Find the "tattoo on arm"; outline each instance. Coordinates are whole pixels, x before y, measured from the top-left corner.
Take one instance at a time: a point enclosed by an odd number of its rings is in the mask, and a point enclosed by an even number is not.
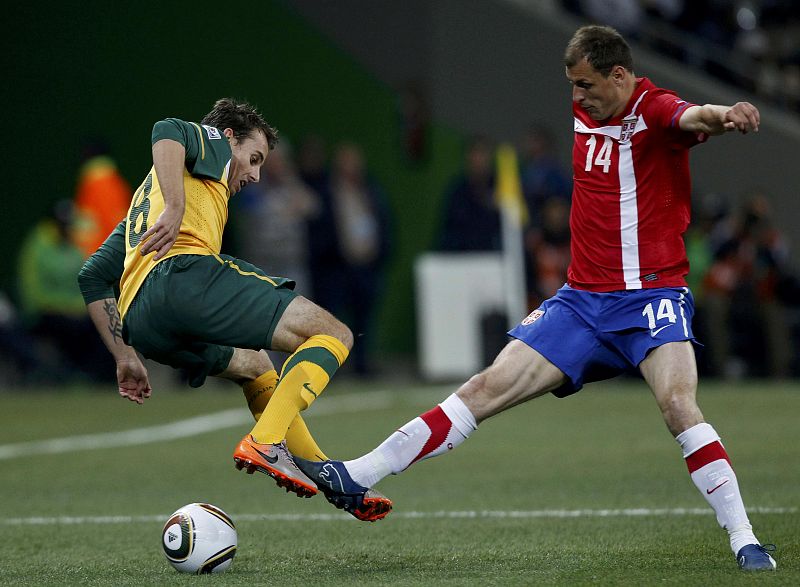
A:
[[[104,300],[104,309],[109,319],[108,331],[109,331],[113,338],[115,343],[122,342],[122,329],[121,320],[116,301],[112,300]]]

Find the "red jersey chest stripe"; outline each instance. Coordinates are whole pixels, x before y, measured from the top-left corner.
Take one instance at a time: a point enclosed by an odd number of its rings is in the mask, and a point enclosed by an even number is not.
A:
[[[601,135],[609,138],[618,146],[617,169],[619,184],[619,234],[621,250],[622,276],[626,289],[642,289],[639,253],[639,220],[637,183],[632,148],[632,137],[648,128],[643,116],[639,116],[636,120],[634,129],[629,138],[623,142],[619,141],[622,131],[622,125],[589,128],[576,118],[574,122],[574,129],[577,134]],[[587,166],[591,165],[590,159],[593,153],[587,152]]]

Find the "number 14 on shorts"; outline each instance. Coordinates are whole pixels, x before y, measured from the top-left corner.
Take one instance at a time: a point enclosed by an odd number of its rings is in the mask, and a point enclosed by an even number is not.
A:
[[[665,298],[658,301],[658,308],[654,311],[654,306],[655,302],[646,303],[641,315],[646,317],[648,321],[648,327],[651,332],[651,336],[655,336],[662,330],[676,323],[677,319],[676,314],[672,300]],[[666,318],[669,323],[657,328],[657,322]]]

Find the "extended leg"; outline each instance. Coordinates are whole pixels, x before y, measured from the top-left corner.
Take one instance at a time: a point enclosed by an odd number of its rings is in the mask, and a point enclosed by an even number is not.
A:
[[[389,474],[397,474],[418,461],[448,452],[460,444],[476,429],[479,422],[510,407],[541,395],[559,386],[564,380],[564,374],[537,352],[522,342],[515,340],[508,344],[489,368],[473,377],[440,404],[404,425],[371,452],[357,459],[345,462],[333,461],[314,463],[298,460],[298,464],[326,494],[329,501],[338,507],[351,511],[359,505],[359,497],[367,494],[372,486]],[[379,512],[380,517],[387,515],[389,510]],[[355,514],[360,519],[370,519]]]
[[[741,568],[750,570],[775,569],[775,562],[763,548],[754,535],[742,500],[736,476],[731,466],[729,458],[714,428],[705,422],[696,401],[697,376],[694,351],[689,341],[669,343],[654,349],[640,365],[641,372],[653,392],[667,426],[680,445],[693,482],[715,512],[719,525],[728,531],[731,547]]]

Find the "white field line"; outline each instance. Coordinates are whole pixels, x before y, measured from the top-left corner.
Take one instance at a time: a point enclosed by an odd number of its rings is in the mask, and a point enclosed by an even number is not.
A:
[[[83,450],[105,449],[146,444],[191,437],[214,431],[243,425],[252,422],[252,415],[245,409],[231,409],[212,414],[194,417],[161,425],[115,432],[80,435],[36,441],[0,445],[0,461],[26,456],[66,453]],[[315,404],[309,416],[317,416],[383,409],[390,406],[399,399],[398,395],[389,391],[373,391],[329,397]],[[428,402],[432,405],[437,401],[429,390],[405,395],[406,399],[410,399],[415,402]]]
[[[525,519],[548,518],[596,518],[619,517],[653,517],[706,516],[715,513],[709,508],[636,508],[630,509],[524,510],[442,511],[428,512],[412,511],[391,513],[391,519]],[[0,525],[7,526],[65,525],[152,523],[162,523],[168,518],[168,514],[160,515],[134,516],[22,517],[0,519]],[[237,522],[258,522],[262,521],[287,522],[329,522],[354,521],[353,517],[343,513],[329,514],[242,514],[230,516]],[[751,514],[766,514],[783,515],[800,513],[800,507],[758,507],[747,510]]]

